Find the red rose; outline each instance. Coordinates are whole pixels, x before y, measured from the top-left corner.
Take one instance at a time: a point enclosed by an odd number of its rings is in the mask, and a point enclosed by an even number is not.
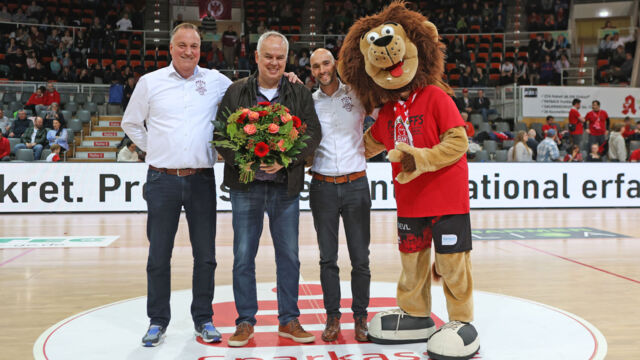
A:
[[[270,113],[267,111],[259,111],[258,113],[260,117],[264,117],[268,115]]]
[[[268,129],[269,133],[274,134],[278,133],[279,129],[279,126],[277,124],[273,123],[269,125]]]
[[[257,112],[251,111],[250,110],[248,114],[250,121],[254,122],[258,120],[259,118],[259,113]]]
[[[295,128],[299,128],[302,124],[301,119],[294,115],[292,118],[293,120],[293,124]]]
[[[256,144],[254,151],[254,152],[257,156],[261,158],[265,156],[269,153],[269,147],[266,143],[262,142],[260,142]]]
[[[246,134],[251,135],[255,134],[257,130],[256,126],[252,124],[246,124],[243,129]]]
[[[240,115],[236,121],[237,123],[244,124],[244,119],[247,117],[248,111],[249,113],[248,109],[244,109],[242,113]],[[245,110],[247,111],[244,111]]]
[[[285,114],[281,116],[281,119],[283,123],[286,123],[292,120],[292,116],[288,113],[285,113]]]
[[[283,106],[284,110],[288,113],[291,111],[286,107]]]
[[[271,103],[269,101],[265,101],[263,102],[259,102],[258,105],[263,106],[269,106]]]
[[[277,143],[279,150],[280,148],[280,151],[284,152],[286,151],[286,147],[284,145],[284,139],[282,139]]]

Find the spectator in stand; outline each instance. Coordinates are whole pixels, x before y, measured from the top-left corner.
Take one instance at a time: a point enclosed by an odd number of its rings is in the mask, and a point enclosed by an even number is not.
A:
[[[129,139],[126,139],[123,147],[118,153],[117,158],[117,162],[139,162],[138,154],[136,149],[137,149],[136,145]]]
[[[222,35],[222,39],[224,59],[227,67],[231,67],[234,63],[236,42],[238,41],[238,37],[236,32],[234,30],[232,25],[229,25],[226,31],[224,31]]]
[[[473,87],[487,87],[487,83],[488,81],[484,68],[478,65],[477,64],[472,78]]]
[[[525,131],[519,131],[516,135],[514,145],[508,149],[507,157],[508,161],[513,162],[529,162],[533,161],[533,153],[532,149],[528,146],[528,142],[529,136]]]
[[[72,38],[71,33],[69,30],[65,30],[64,35],[60,38],[60,42],[64,47],[65,50],[71,49],[73,45],[73,36]]]
[[[133,25],[130,19],[129,18],[129,14],[125,11],[122,18],[116,22],[116,26],[118,31],[128,31],[132,29],[133,29]]]
[[[516,62],[516,64],[514,68],[514,82],[515,82],[519,85],[528,85],[529,83],[528,72],[528,68],[527,63],[523,61],[525,60],[522,58],[518,58]]]
[[[538,85],[540,82],[540,69],[537,62],[531,62],[530,64],[531,66],[529,70],[529,84],[532,85]]]
[[[109,89],[109,101],[108,99],[109,104],[118,104],[122,105],[123,100],[124,96],[124,88],[122,84],[120,82],[118,78],[112,78],[112,82]]]
[[[50,146],[51,152],[45,160],[48,162],[59,162],[60,160],[60,156],[61,146],[57,144],[54,144]]]
[[[10,161],[10,142],[4,135],[2,131],[0,131],[0,161]]]
[[[58,76],[58,81],[63,82],[75,82],[76,80],[75,74],[72,72],[69,66],[64,66],[66,67],[63,67],[62,71]]]
[[[216,20],[212,13],[208,12],[204,15],[206,16],[202,18],[201,23],[202,31],[205,33],[216,34],[217,32],[217,25]]]
[[[493,23],[492,30],[490,31],[499,33],[504,32],[506,26],[505,25],[504,16],[501,14],[497,14]]]
[[[549,115],[546,118],[546,123],[542,127],[543,134],[546,136],[547,132],[552,129],[555,130],[556,135],[553,139],[559,144],[560,142],[559,137],[560,139],[561,135],[559,131],[557,123],[555,123],[555,119],[553,116]]]
[[[576,98],[572,102],[572,108],[569,113],[568,120],[569,124],[568,126],[572,141],[573,144],[580,146],[584,131],[585,118],[580,115],[579,111],[581,104],[581,100]]]
[[[541,33],[537,33],[535,38],[530,41],[528,46],[529,48],[529,60],[534,63],[541,62],[544,58],[544,54],[542,48],[544,44],[543,36]]]
[[[570,66],[567,56],[563,54],[558,57],[554,64],[554,75],[556,79],[554,82],[557,85],[566,85],[567,81],[566,78],[568,75],[567,70]]]
[[[100,63],[96,63],[92,68],[92,75],[96,84],[104,84],[104,75],[105,77],[104,71]]]
[[[56,56],[54,56],[53,55],[52,60],[49,64],[50,69],[52,76],[52,77],[57,78],[61,72],[62,68],[62,67]]]
[[[484,97],[484,92],[481,88],[477,93],[477,97],[473,100],[473,111],[481,113],[483,117],[483,122],[488,122],[488,115],[493,114],[497,114],[497,110],[490,108],[491,102],[488,98]]]
[[[0,107],[0,131],[4,136],[8,136],[12,125],[12,121],[7,117],[4,115],[4,111]]]
[[[622,132],[622,135],[625,140],[626,144],[629,145],[630,140],[634,140],[640,137],[640,130],[637,125],[636,127],[632,126],[631,118],[627,115],[624,119],[624,124]]]
[[[510,84],[514,83],[514,67],[512,62],[508,59],[504,59],[500,67],[500,74],[501,72],[500,83],[501,85]]]
[[[216,42],[213,42],[212,45],[211,50],[207,53],[206,58],[208,67],[214,69],[223,69],[226,65],[223,52],[219,49]]]
[[[565,162],[583,162],[584,160],[580,151],[580,147],[579,146],[574,144],[570,147],[569,151],[565,156],[563,160]]]
[[[605,76],[607,77],[606,81],[615,83],[622,82],[629,82],[632,73],[633,67],[633,54],[629,52],[625,53],[625,57],[624,61],[620,65],[618,62],[614,63],[612,59],[611,68],[607,71]]]
[[[466,87],[464,88],[472,87],[473,85],[473,74],[471,66],[464,66],[464,68],[462,72],[462,74],[459,79],[459,86]]]
[[[9,138],[19,138],[23,135],[27,128],[31,127],[34,125],[32,121],[27,118],[26,111],[22,110],[18,110],[18,117],[14,120],[11,128],[9,131]]]
[[[245,35],[241,33],[240,39],[236,45],[236,49],[235,54],[238,60],[238,69],[243,70],[249,70],[249,45]]]
[[[123,111],[127,109],[126,108],[133,93],[136,84],[135,77],[132,76],[128,78],[123,90],[123,94],[122,105]]]
[[[54,82],[48,82],[47,85],[45,93],[46,100],[45,101],[45,105],[49,106],[50,105],[54,103],[60,103],[60,95],[57,91],[54,85]]]
[[[553,128],[547,131],[545,139],[538,145],[537,150],[537,162],[551,162],[556,161],[559,157],[559,150],[554,138],[556,136],[556,132]]]
[[[475,131],[474,125],[469,121],[468,120],[469,115],[468,113],[464,111],[460,113],[462,118],[463,119],[466,132],[468,138],[473,138]]]
[[[529,129],[527,133],[528,137],[526,142],[528,147],[532,150],[532,160],[536,161],[537,157],[537,148],[539,144],[538,140],[536,138],[537,134],[535,130],[536,129]]]
[[[76,82],[81,83],[93,83],[93,79],[90,76],[88,69],[84,68],[82,69],[81,69],[79,74],[76,80]]]
[[[640,162],[640,149],[635,149],[631,154],[629,160],[629,162]]]
[[[10,14],[8,11],[7,6],[2,6],[2,10],[0,12],[0,21],[7,22],[11,22],[12,18],[11,12]]]
[[[563,54],[567,56],[567,60],[570,56],[570,45],[567,39],[561,34],[559,34],[556,39],[556,46],[554,52],[559,56]]]
[[[544,61],[541,66],[540,72],[540,76],[539,80],[541,85],[550,85],[555,79],[554,63],[551,60],[551,56],[547,54],[548,55],[544,55]]]
[[[36,111],[36,105],[41,105],[46,106],[46,95],[45,97],[46,88],[43,86],[39,86],[36,90],[29,98],[24,107],[31,110],[35,113]]]
[[[620,122],[613,125],[612,130],[609,137],[608,144],[608,157],[609,161],[616,162],[625,162],[627,158],[627,151],[624,139],[622,133],[623,126]]]
[[[18,8],[14,14],[12,16],[11,21],[14,22],[22,23],[27,22],[27,17],[24,13],[22,9],[23,8]]]
[[[104,28],[100,19],[97,15],[93,20],[93,22],[89,30],[89,35],[91,52],[97,54],[101,57],[102,53],[104,33]]]
[[[22,49],[23,48],[18,47],[15,54],[6,57],[11,69],[11,75],[12,73],[11,79],[21,81],[19,80],[24,80],[26,64],[26,57]]]
[[[66,124],[63,114],[60,111],[59,103],[53,102],[46,111],[44,118],[44,127],[48,129],[53,129],[53,120],[58,119],[63,125]]]
[[[176,16],[176,20],[173,23],[172,28],[174,28],[178,25],[184,22],[183,19],[183,15],[180,13],[179,12]]]
[[[587,162],[602,162],[602,159],[599,153],[599,145],[596,143],[590,145],[590,152],[587,157]]]
[[[69,146],[67,142],[68,134],[67,129],[63,127],[61,121],[57,119],[54,119],[53,124],[53,129],[49,130],[47,134],[47,139],[50,145],[57,144],[61,146],[65,151],[68,150]]]
[[[465,112],[469,114],[473,111],[473,103],[472,99],[469,98],[468,94],[468,90],[467,88],[463,88],[462,93],[462,97],[457,99],[456,101],[457,107],[460,112]]]
[[[23,134],[20,139],[21,143],[16,145],[15,148],[16,151],[20,149],[33,149],[34,155],[34,160],[40,160],[41,154],[44,148],[48,145],[47,140],[47,129],[43,125],[43,120],[41,117],[37,116],[34,121],[34,126],[27,128]]]
[[[597,99],[592,102],[592,110],[585,116],[585,120],[589,125],[587,132],[589,135],[588,144],[589,142],[589,147],[596,142],[599,146],[605,142],[608,131],[609,117],[606,111],[600,109],[600,103]]]

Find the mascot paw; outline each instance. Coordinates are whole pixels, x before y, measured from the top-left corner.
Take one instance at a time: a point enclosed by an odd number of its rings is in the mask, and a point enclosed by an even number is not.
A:
[[[380,344],[396,344],[424,342],[435,332],[435,322],[429,317],[415,317],[408,314],[401,309],[393,309],[395,310],[384,311],[376,314],[370,322],[368,337],[372,342]]]
[[[436,360],[464,360],[471,359],[478,351],[480,347],[478,334],[474,326],[468,323],[457,321],[453,321],[444,325],[439,329],[428,339],[427,346],[427,352],[430,358]]]
[[[403,156],[403,152],[399,150],[395,149],[390,149],[392,150],[389,150],[387,157],[390,162],[399,162],[402,160]]]

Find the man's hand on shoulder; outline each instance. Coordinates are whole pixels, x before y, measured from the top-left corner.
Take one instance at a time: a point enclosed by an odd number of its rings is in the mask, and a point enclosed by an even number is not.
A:
[[[290,82],[295,84],[296,83],[303,85],[303,83],[294,72],[285,72],[284,75],[289,81]]]

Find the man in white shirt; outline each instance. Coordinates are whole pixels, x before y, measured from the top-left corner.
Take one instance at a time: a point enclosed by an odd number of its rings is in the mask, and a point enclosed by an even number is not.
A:
[[[337,78],[334,58],[330,51],[321,48],[314,51],[310,59],[312,74],[320,84],[320,88],[313,94],[313,98],[322,129],[322,139],[316,152],[311,170],[313,177],[310,190],[310,203],[320,251],[320,276],[323,293],[324,306],[327,314],[327,323],[321,339],[328,342],[336,341],[340,330],[340,289],[339,268],[337,264],[339,243],[338,238],[340,216],[342,215],[352,269],[351,274],[352,308],[355,325],[355,337],[357,341],[367,341],[367,309],[369,302],[370,274],[369,263],[370,215],[371,202],[367,176],[363,132],[365,111],[349,88]]]
[[[144,194],[148,207],[147,235],[150,243],[147,267],[148,290],[147,311],[150,321],[150,326],[142,341],[143,346],[155,346],[161,343],[170,319],[170,260],[182,206],[185,210],[194,258],[193,282],[191,311],[197,335],[207,342],[221,342],[221,336],[212,323],[212,305],[215,267],[216,195],[213,168],[217,156],[210,144],[214,128],[211,122],[215,117],[218,105],[232,81],[216,70],[197,67],[200,56],[200,39],[196,25],[184,22],[172,30],[170,52],[173,60],[170,66],[155,71],[141,77],[132,95],[123,118],[122,127],[132,141],[146,153],[146,161],[149,166]]]
[[[117,26],[119,31],[125,31],[130,30],[134,27],[129,17],[128,13],[124,13],[122,18],[116,22],[116,26]]]

